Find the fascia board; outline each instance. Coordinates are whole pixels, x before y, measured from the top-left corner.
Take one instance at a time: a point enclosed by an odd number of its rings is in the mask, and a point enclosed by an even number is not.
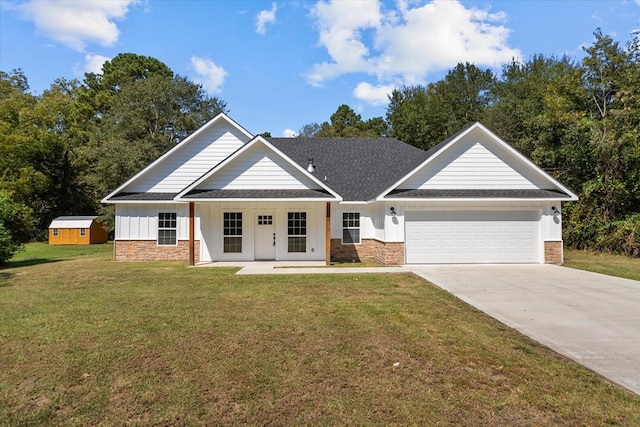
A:
[[[109,204],[186,204],[189,200],[184,201],[175,199],[169,200],[111,200],[103,201],[100,203]]]
[[[209,198],[187,199],[180,199],[181,202],[193,202],[197,203],[202,202],[335,202],[340,200],[333,198],[326,198],[321,198]]]
[[[175,200],[185,200],[183,198],[187,193],[195,188],[201,183],[212,176],[232,161],[240,156],[256,144],[262,144],[270,150],[280,157],[297,170],[334,196],[336,198],[330,200],[342,200],[342,197],[327,186],[320,180],[311,174],[305,169],[301,167],[295,162],[261,136],[258,135],[246,144],[237,150],[228,157],[195,181],[183,190],[176,196]],[[283,199],[275,199],[278,200],[285,200]]]
[[[176,145],[136,174],[101,200],[101,203],[112,203],[107,200],[120,192],[129,185],[155,167],[165,159],[197,137],[208,129],[216,124],[221,120],[224,120],[245,135],[250,139],[254,136],[224,113],[220,113],[203,125]]]

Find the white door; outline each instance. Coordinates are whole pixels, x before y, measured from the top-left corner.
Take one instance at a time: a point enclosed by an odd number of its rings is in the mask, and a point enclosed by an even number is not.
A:
[[[254,258],[257,260],[274,260],[276,247],[275,244],[276,240],[274,214],[272,213],[259,213],[255,215],[254,222]]]
[[[423,212],[407,214],[405,230],[406,262],[419,264],[476,263],[541,263],[539,243],[540,213],[532,211],[450,211],[448,212]]]

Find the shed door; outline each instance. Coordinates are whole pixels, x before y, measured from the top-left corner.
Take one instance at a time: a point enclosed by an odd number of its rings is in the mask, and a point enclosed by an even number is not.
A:
[[[443,212],[407,213],[405,226],[406,246],[406,262],[411,264],[486,263],[541,263],[541,257],[539,241],[540,213],[533,211],[453,211]]]

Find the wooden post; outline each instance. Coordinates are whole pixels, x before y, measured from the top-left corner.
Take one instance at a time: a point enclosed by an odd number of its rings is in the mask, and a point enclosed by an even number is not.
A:
[[[195,202],[189,202],[189,266],[195,265],[195,217]]]
[[[330,234],[331,228],[331,213],[330,202],[326,202],[326,251],[325,255],[326,259],[326,265],[329,266],[331,262],[331,232]]]

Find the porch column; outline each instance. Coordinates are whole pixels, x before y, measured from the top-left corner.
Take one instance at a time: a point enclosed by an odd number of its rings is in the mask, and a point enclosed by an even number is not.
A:
[[[331,213],[330,202],[326,202],[326,248],[325,252],[326,261],[326,265],[329,266],[331,262],[331,232],[330,234],[331,226]]]
[[[195,206],[195,202],[189,202],[189,266],[195,265]]]

